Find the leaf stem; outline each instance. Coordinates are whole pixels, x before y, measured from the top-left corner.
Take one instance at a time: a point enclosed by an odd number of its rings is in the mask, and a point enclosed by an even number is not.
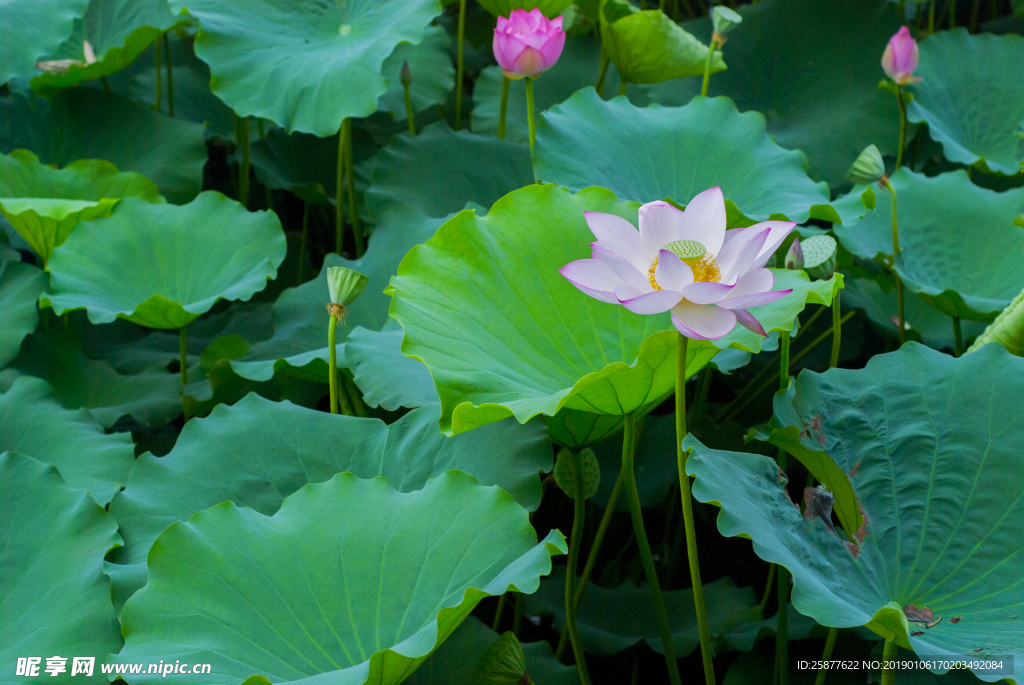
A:
[[[504,592],[499,598],[492,623],[491,629],[496,632],[498,632],[506,599],[508,592]]]
[[[883,667],[881,675],[881,685],[894,685],[895,679],[895,669],[891,668],[892,662],[896,658],[898,648],[896,644],[893,640],[886,640],[884,645],[883,654]]]
[[[574,515],[567,560],[565,596],[566,621],[578,671],[582,685],[590,685],[590,681],[582,643],[576,622],[576,608],[575,593],[576,571],[580,545],[582,540],[586,504],[582,454],[580,450],[571,451],[575,480]]]
[[[339,390],[337,374],[336,329],[337,320],[333,315],[329,313],[328,341],[329,355],[328,367],[329,377],[330,409],[331,414],[339,414]]]
[[[778,566],[776,575],[778,599],[778,616],[776,646],[776,671],[780,685],[788,685],[788,609],[789,575],[784,567]],[[779,376],[779,385],[781,390],[787,389],[789,384],[790,354],[790,331],[782,331],[780,335],[780,348],[781,354]],[[787,454],[781,447],[778,452],[778,466],[784,472],[787,466]]]
[[[955,345],[955,356],[958,357],[962,356],[964,349],[960,317],[952,317]]]
[[[527,117],[529,137],[529,141],[531,152],[534,146],[536,134],[536,129],[534,104],[533,79],[529,77],[525,77],[526,100],[527,108]]]
[[[841,318],[840,295],[841,291],[837,290],[833,298],[832,307],[833,322],[832,329],[832,347],[829,368],[835,368],[838,363],[841,341]]]
[[[297,278],[297,285],[301,285],[303,281],[303,275],[305,256],[307,247],[308,235],[309,211],[309,203],[303,202],[302,231],[299,252],[299,260]]]
[[[352,135],[352,125],[350,117],[343,121],[343,128],[345,140],[345,156],[349,209],[350,221],[352,228],[354,239],[356,258],[361,257],[365,251],[364,242],[358,208],[356,203],[355,184],[354,157]]]
[[[608,69],[610,62],[610,58],[602,43],[600,58],[600,64],[598,78],[595,85],[595,89],[600,97],[603,98],[603,93]]]
[[[606,505],[583,570],[576,584],[574,600],[576,608],[579,607],[598,555],[622,490],[623,480],[621,469]],[[562,630],[555,654],[556,659],[560,659],[567,643],[568,636],[567,627]]]
[[[510,89],[511,80],[507,77],[503,76],[502,88],[497,136],[500,139],[504,139],[506,132],[506,123],[507,107]]]
[[[160,112],[162,108],[162,89],[161,66],[161,40],[156,40],[153,45],[154,49],[155,65],[155,73],[156,85],[155,102],[153,106],[154,111]]]
[[[824,664],[829,661],[833,652],[838,632],[838,628],[832,626],[829,631],[821,660],[823,664],[819,669],[814,685],[824,685],[828,671]]]
[[[355,416],[366,418],[367,414],[366,406],[362,399],[361,393],[351,378],[342,371],[340,384],[344,385],[344,391],[349,398],[352,411],[350,413]]]
[[[628,81],[623,78],[620,81],[619,91],[618,92],[618,96],[627,96],[627,91]]]
[[[707,622],[706,609],[700,573],[698,552],[692,506],[690,483],[685,467],[688,453],[683,451],[681,444],[687,435],[685,386],[686,378],[688,338],[680,333],[677,337],[677,344],[675,390],[676,437],[677,464],[688,561],[700,642],[705,680],[708,685],[714,685],[716,681],[712,657],[711,637]]]
[[[186,332],[187,326],[181,326],[180,331],[179,352],[180,368],[181,386],[187,385],[187,336]]]
[[[408,127],[409,133],[416,136],[416,132],[414,118],[414,113],[411,98],[411,84],[403,84]]]
[[[250,130],[248,117],[239,117],[236,113],[236,142],[241,152],[242,158],[239,172],[238,197],[239,202],[248,209],[249,203],[251,158],[250,153]]]
[[[670,628],[656,570],[644,526],[640,501],[635,478],[634,461],[636,416],[635,411],[625,414],[624,423],[622,465],[621,470],[624,475],[624,486],[631,515],[634,532],[648,583],[651,600],[662,641],[663,651],[672,685],[681,685],[680,677]]]
[[[772,563],[769,568],[769,572],[766,583],[759,606],[762,616],[765,609],[772,590],[777,568],[776,564]]]
[[[344,243],[343,226],[343,195],[346,153],[345,152],[345,138],[344,131],[346,118],[342,123],[339,129],[339,135],[336,174],[336,185],[335,242],[335,247],[334,252],[340,255],[343,254]]]
[[[899,140],[895,170],[899,170],[902,166],[906,135],[907,119],[906,108],[901,85],[897,83],[895,92],[899,110],[900,121],[899,134]]]
[[[895,262],[901,250],[898,235],[898,223],[897,194],[893,185],[887,177],[883,177],[882,183],[888,189],[891,199],[891,213],[892,235],[894,250],[891,260],[891,266],[895,279],[897,295],[899,338],[901,346],[905,341],[905,316],[903,286],[901,278],[895,268]]]
[[[455,116],[455,131],[461,130],[462,114],[462,98],[464,71],[464,38],[465,32],[466,0],[459,0],[459,11],[457,29],[457,60]]]
[[[937,0],[931,0],[929,9],[928,20],[928,34],[930,35],[935,32],[935,15]]]
[[[707,96],[712,63],[715,50],[718,42],[713,36],[709,44],[708,54],[705,63],[701,93],[702,96]]]
[[[174,118],[174,101],[173,86],[172,63],[168,37],[164,32],[162,40],[166,58],[167,88],[168,102],[168,113],[171,118]]]

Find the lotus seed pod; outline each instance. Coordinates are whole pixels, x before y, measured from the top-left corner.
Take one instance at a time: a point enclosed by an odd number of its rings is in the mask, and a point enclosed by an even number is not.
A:
[[[831,278],[835,271],[837,260],[837,247],[835,239],[826,235],[818,235],[807,239],[802,243],[801,248],[803,259],[803,268],[812,279],[821,280]]]
[[[714,32],[723,36],[735,28],[738,24],[742,22],[742,17],[735,11],[725,6],[717,5],[712,9],[711,16]]]
[[[472,685],[511,685],[529,682],[525,661],[525,656],[520,643],[514,634],[510,631],[503,634],[489,646],[481,656],[472,674]]]
[[[878,148],[873,143],[864,149],[857,158],[847,174],[847,179],[856,184],[870,184],[879,181],[885,174],[885,166]]]
[[[411,85],[413,79],[411,69],[407,61],[404,61],[400,71],[400,81],[403,86],[407,87]]]
[[[576,482],[573,456],[569,450],[563,449],[558,456],[553,473],[556,484],[571,499],[576,499]],[[584,499],[590,499],[596,492],[600,482],[600,468],[595,454],[591,448],[584,448],[580,453],[583,469],[584,491]]]
[[[798,270],[803,268],[804,264],[803,254],[799,238],[795,237],[793,242],[786,255],[784,262],[785,268],[791,270]]]
[[[362,292],[368,281],[368,277],[356,271],[342,267],[328,267],[327,280],[329,290],[330,302],[346,307],[354,301]]]
[[[685,263],[692,267],[697,265],[706,252],[706,248],[702,243],[692,240],[677,240],[667,244],[662,248],[673,253]]]

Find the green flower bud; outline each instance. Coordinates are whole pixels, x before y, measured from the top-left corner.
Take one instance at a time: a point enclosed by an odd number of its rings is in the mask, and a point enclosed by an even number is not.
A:
[[[826,235],[819,235],[806,239],[801,245],[804,268],[810,278],[817,280],[824,280],[832,277],[835,271],[837,260],[837,247],[835,239]]]
[[[879,181],[885,174],[885,167],[880,153],[875,145],[871,144],[862,151],[847,174],[847,179],[856,184],[870,184]]]
[[[472,675],[472,685],[512,685],[529,682],[525,661],[525,656],[520,643],[514,634],[509,631],[502,635],[490,645],[480,658]]]
[[[573,456],[569,450],[563,449],[558,455],[553,473],[556,485],[571,499],[576,499],[576,484],[574,462]],[[584,447],[580,454],[583,468],[584,492],[584,499],[589,499],[595,494],[599,486],[601,474],[599,465],[594,450]]]
[[[735,28],[738,24],[742,22],[742,17],[736,11],[724,6],[718,5],[713,8],[711,15],[714,32],[723,36]]]
[[[400,71],[400,81],[403,86],[407,87],[411,85],[413,79],[411,69],[407,61],[404,61]]]

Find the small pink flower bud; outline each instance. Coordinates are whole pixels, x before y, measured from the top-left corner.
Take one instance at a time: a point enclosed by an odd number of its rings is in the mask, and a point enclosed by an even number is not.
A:
[[[916,42],[912,37],[907,27],[903,26],[890,40],[882,56],[881,64],[886,74],[898,84],[905,85],[917,82],[922,80],[912,74],[917,68],[919,57],[919,50]]]
[[[552,20],[547,19],[539,9],[535,8],[529,12],[521,9],[512,11],[508,18],[498,17],[493,40],[493,51],[496,59],[504,74],[511,79],[526,77],[534,78],[555,64],[562,52],[565,41],[565,34],[562,27],[563,18],[559,16]]]

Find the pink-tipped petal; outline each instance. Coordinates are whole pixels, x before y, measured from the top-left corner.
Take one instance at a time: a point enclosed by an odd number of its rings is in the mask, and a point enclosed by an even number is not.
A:
[[[767,334],[760,323],[751,313],[744,309],[732,310],[736,316],[736,322],[756,334],[767,337]]]
[[[646,273],[642,273],[626,259],[615,252],[602,246],[600,242],[592,243],[592,251],[595,257],[605,262],[611,270],[619,279],[623,283],[642,292],[649,292],[653,290],[647,278]]]
[[[613,288],[621,282],[604,261],[597,259],[585,259],[571,262],[558,271],[562,275],[580,290],[589,296],[604,302],[618,304],[618,300],[615,296]]]
[[[786,290],[774,291],[771,290],[763,292],[724,298],[716,303],[718,306],[736,311],[771,303],[793,292],[791,288]]]
[[[751,268],[758,256],[770,232],[770,228],[757,228],[753,226],[746,229],[743,234],[731,240],[718,256],[718,266],[721,272],[721,282],[729,284],[735,284],[740,276]]]
[[[893,42],[890,40],[885,49],[881,60],[881,64],[884,72],[889,78],[896,78],[895,58]]]
[[[758,268],[748,271],[739,277],[732,292],[730,294],[730,298],[751,294],[763,292],[772,290],[775,280],[774,274],[771,270],[764,268]]]
[[[767,237],[764,244],[761,249],[751,268],[759,267],[763,266],[791,232],[796,224],[788,221],[776,221],[767,221],[756,224],[749,228],[770,228],[770,232]]]
[[[592,233],[601,243],[606,245],[635,265],[638,269],[645,270],[649,267],[651,260],[647,259],[645,251],[638,230],[626,220],[621,217],[611,214],[595,212],[584,212],[584,217]]]
[[[667,202],[655,201],[644,204],[639,210],[639,229],[646,255],[653,261],[662,247],[669,243],[680,239],[678,224],[682,217],[682,212]]]
[[[724,202],[724,197],[720,188],[716,186],[700,193],[693,198],[687,206],[679,224],[679,235],[677,239],[698,241],[703,244],[707,252],[717,257],[722,248],[724,242],[727,220]]]
[[[720,308],[714,305],[699,305],[683,300],[672,308],[672,324],[684,335],[693,339],[717,339],[729,333],[735,326],[737,320],[735,314],[730,310]]]
[[[663,290],[644,293],[624,285],[615,287],[615,292],[618,302],[634,313],[645,315],[652,315],[668,311],[682,299],[681,293],[667,290]]]
[[[683,296],[689,301],[695,304],[702,305],[713,304],[728,296],[732,290],[733,286],[721,283],[711,282],[698,282],[687,285],[683,290]]]
[[[564,32],[558,31],[557,33],[551,34],[540,48],[542,54],[545,62],[545,70],[551,68],[558,60],[563,50],[565,44],[566,36]]]
[[[655,270],[655,280],[662,289],[680,292],[688,285],[693,283],[694,276],[690,267],[683,262],[672,252],[665,250],[660,250],[658,254],[658,264]]]
[[[559,31],[563,31],[563,16],[561,15],[549,21],[549,31],[557,29]]]

